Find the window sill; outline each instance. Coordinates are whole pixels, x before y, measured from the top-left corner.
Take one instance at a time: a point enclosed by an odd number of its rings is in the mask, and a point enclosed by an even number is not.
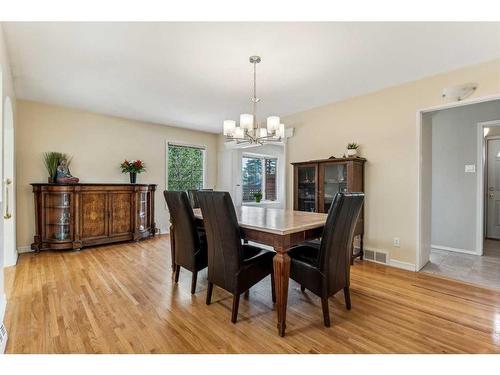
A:
[[[262,200],[262,201],[258,203],[253,201],[251,202],[244,202],[243,201],[242,206],[248,206],[267,207],[277,207],[281,206],[281,202],[279,201],[268,201]]]

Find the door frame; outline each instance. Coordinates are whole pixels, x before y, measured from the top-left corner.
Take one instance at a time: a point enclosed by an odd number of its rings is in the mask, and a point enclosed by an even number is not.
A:
[[[421,255],[423,251],[423,247],[427,245],[430,246],[430,232],[424,236],[422,223],[426,220],[431,220],[430,210],[425,210],[427,213],[424,218],[424,205],[431,205],[431,198],[424,193],[424,183],[422,174],[423,168],[422,156],[423,154],[423,120],[424,114],[441,110],[471,105],[491,101],[500,100],[500,94],[487,96],[449,103],[434,106],[417,110],[416,115],[417,156],[416,160],[417,168],[417,198],[416,202],[417,206],[416,237],[416,270],[418,271],[424,267],[427,262],[422,262]]]
[[[486,193],[487,163],[487,141],[484,135],[484,127],[493,127],[500,126],[500,120],[494,120],[492,121],[481,122],[477,123],[477,156],[478,164],[481,163],[477,169],[477,196],[476,207],[478,214],[476,220],[476,251],[478,255],[483,255],[483,244],[486,233],[486,229],[487,211],[485,206],[486,202],[485,197]],[[494,136],[487,139],[500,139],[500,136]]]
[[[3,204],[2,215],[6,214],[7,202],[9,205],[10,217],[3,220],[3,235],[4,267],[17,265],[18,255],[16,237],[16,184],[15,147],[15,128],[14,105],[10,97],[6,96],[3,102],[3,113],[2,117],[3,129],[3,159],[2,166],[3,170],[2,179],[4,200]],[[6,192],[8,188],[10,194],[9,198],[9,202],[6,201]],[[11,180],[9,188],[6,182],[8,178]],[[10,155],[6,155],[6,151],[10,151]],[[10,156],[9,161],[5,156]],[[7,169],[11,170],[9,174]]]

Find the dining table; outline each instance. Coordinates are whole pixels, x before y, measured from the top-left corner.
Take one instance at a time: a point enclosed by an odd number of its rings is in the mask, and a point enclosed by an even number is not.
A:
[[[276,253],[273,259],[273,267],[276,296],[277,325],[279,336],[285,336],[287,304],[291,259],[287,253],[292,247],[305,241],[321,237],[327,214],[284,209],[249,206],[239,206],[235,209],[243,240],[250,241],[272,247]],[[203,216],[200,208],[195,208],[193,210],[198,226],[203,226]],[[175,256],[175,240],[171,235],[172,260]]]

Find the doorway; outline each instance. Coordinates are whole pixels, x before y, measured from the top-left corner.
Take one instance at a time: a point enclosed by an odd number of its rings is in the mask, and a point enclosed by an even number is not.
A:
[[[428,111],[421,117],[421,155],[419,212],[420,216],[420,242],[421,271],[500,289],[500,240],[500,236],[500,101],[496,99]]]
[[[484,179],[485,189],[483,197],[485,214],[484,217],[485,239],[500,240],[500,126],[500,120],[487,126],[485,124],[482,129],[484,135],[486,148],[485,153],[485,157],[483,170],[485,173]]]
[[[3,231],[4,267],[16,265],[18,255],[16,247],[15,207],[15,196],[14,173],[15,169],[14,158],[14,123],[12,103],[9,97],[6,97],[3,108],[3,198],[4,202],[3,207]]]

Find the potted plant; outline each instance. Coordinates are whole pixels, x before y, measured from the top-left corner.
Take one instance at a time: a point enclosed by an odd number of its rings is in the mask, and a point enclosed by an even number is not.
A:
[[[48,183],[55,183],[57,175],[57,169],[61,160],[65,160],[68,167],[72,159],[67,155],[63,153],[57,152],[45,152],[43,155],[43,160],[49,176],[48,179]]]
[[[260,203],[262,199],[263,195],[261,191],[257,191],[259,192],[254,193],[254,196],[256,203]]]
[[[140,160],[133,160],[129,161],[125,160],[121,163],[120,168],[121,166],[122,173],[129,173],[130,175],[130,183],[135,184],[136,182],[136,178],[138,173],[141,173],[146,171],[144,162]]]
[[[359,147],[360,146],[356,143],[352,142],[347,145],[347,155],[350,157],[356,156],[357,155],[357,151]]]

